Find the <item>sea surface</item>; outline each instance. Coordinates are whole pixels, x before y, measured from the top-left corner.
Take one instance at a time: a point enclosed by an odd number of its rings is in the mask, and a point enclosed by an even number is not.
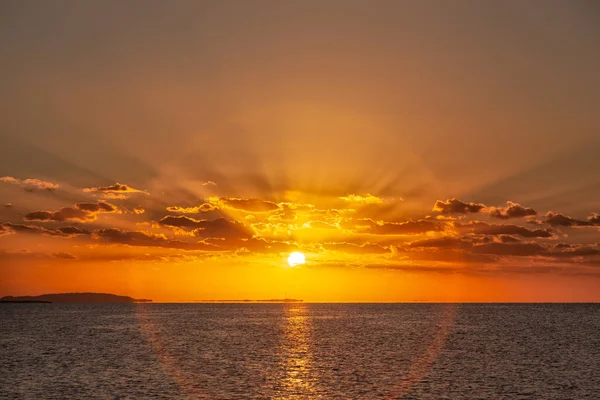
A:
[[[0,399],[394,399],[600,399],[600,305],[588,304],[254,304],[56,304],[0,304]]]

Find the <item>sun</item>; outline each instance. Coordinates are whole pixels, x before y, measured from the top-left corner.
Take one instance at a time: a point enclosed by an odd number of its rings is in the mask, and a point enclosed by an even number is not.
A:
[[[305,261],[305,256],[303,253],[299,252],[292,252],[289,256],[287,261],[290,267],[295,267],[302,264],[305,264],[306,260]]]

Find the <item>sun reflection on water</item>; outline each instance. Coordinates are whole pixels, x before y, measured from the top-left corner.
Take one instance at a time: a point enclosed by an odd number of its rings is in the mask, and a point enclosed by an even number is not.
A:
[[[315,384],[317,380],[316,372],[313,366],[312,343],[312,324],[308,306],[304,304],[287,304],[284,313],[283,333],[280,351],[281,362],[280,379],[281,390],[276,398],[281,399],[316,398]]]

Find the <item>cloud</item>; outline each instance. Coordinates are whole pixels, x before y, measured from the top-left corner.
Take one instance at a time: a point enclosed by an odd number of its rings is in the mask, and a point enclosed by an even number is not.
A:
[[[306,228],[319,229],[335,229],[339,228],[336,225],[321,221],[309,221],[302,226]]]
[[[11,203],[7,203],[3,205],[5,206],[3,207],[8,208],[13,208],[13,204]]]
[[[217,184],[213,181],[207,181],[201,184],[204,186],[217,186]]]
[[[252,198],[227,198],[223,197],[216,199],[216,202],[222,206],[239,210],[250,212],[268,212],[280,209],[279,208],[278,204],[271,201],[264,200]],[[211,202],[214,202],[215,198],[210,198]]]
[[[2,231],[9,233],[43,234],[45,235],[52,236],[71,237],[76,235],[89,234],[89,232],[76,227],[65,227],[57,229],[49,229],[33,225],[28,225],[8,223],[0,224]]]
[[[251,231],[242,223],[237,221],[230,221],[223,218],[219,218],[212,220],[207,220],[199,221],[199,227],[193,231],[197,237],[208,238],[237,239],[244,239],[251,238],[253,235]]]
[[[419,273],[455,273],[459,272],[456,267],[450,266],[426,266],[414,263],[407,264],[397,263],[379,263],[375,264],[369,264],[364,266],[364,268],[368,269],[387,270],[404,272]]]
[[[572,258],[585,257],[596,256],[600,255],[600,247],[591,245],[573,245],[561,243],[552,247],[552,248],[549,254],[551,256],[559,258]]]
[[[164,234],[156,234],[139,231],[127,231],[116,228],[99,229],[93,233],[93,238],[99,240],[104,240],[113,243],[133,246],[156,247],[172,248],[184,250],[218,250],[217,247],[204,242],[186,242],[168,239]]]
[[[24,219],[28,221],[56,221],[77,220],[83,222],[95,220],[95,214],[75,208],[70,207],[66,207],[54,212],[46,211],[37,211],[29,213],[25,215]]]
[[[383,200],[380,198],[367,193],[367,194],[363,196],[354,194],[350,194],[346,196],[340,197],[340,199],[350,203],[371,204],[382,204]]]
[[[192,207],[188,207],[170,206],[166,208],[168,212],[173,212],[185,214],[192,214],[203,213],[213,211],[218,209],[218,207],[210,203],[204,203],[200,205]]]
[[[86,222],[93,221],[97,218],[97,214],[103,212],[107,213],[118,212],[117,208],[113,205],[105,202],[100,202],[98,203],[79,203],[74,206],[76,207],[66,207],[54,212],[50,211],[37,211],[26,214],[24,219],[28,221],[55,221],[59,222],[71,220],[82,222]]]
[[[542,255],[547,252],[547,248],[535,242],[527,242],[525,243],[492,243],[479,245],[472,248],[471,252],[475,254],[486,254],[502,256],[529,256]]]
[[[390,253],[390,249],[386,247],[376,244],[369,243],[359,244],[350,243],[342,242],[333,242],[329,243],[324,243],[322,246],[324,249],[329,250],[341,252],[351,254],[383,254]]]
[[[57,189],[60,185],[45,181],[31,178],[23,180],[18,179],[13,177],[6,176],[4,177],[0,177],[0,182],[18,185],[26,191],[28,192],[32,192],[36,190],[40,190],[53,191]]]
[[[96,192],[103,193],[109,195],[113,194],[118,195],[125,195],[129,194],[140,193],[148,195],[149,193],[144,190],[139,190],[124,184],[117,183],[109,186],[101,187],[86,188],[82,190],[87,193],[92,193]]]
[[[489,209],[490,217],[506,220],[512,218],[518,218],[537,215],[537,213],[534,209],[520,205],[511,201],[508,201],[506,207],[501,208],[491,207]]]
[[[297,220],[298,216],[296,212],[291,210],[292,209],[284,209],[283,211],[273,214],[267,217],[268,222],[292,222]]]
[[[193,229],[194,236],[205,238],[235,239],[248,238],[253,236],[252,232],[242,223],[237,221],[230,221],[223,218],[219,218],[212,220],[198,220],[184,216],[166,216],[159,221],[160,224],[178,228],[186,228]]]
[[[513,243],[520,242],[521,240],[513,236],[507,235],[500,235],[498,238],[501,243]]]
[[[114,212],[117,210],[115,206],[105,202],[101,202],[97,203],[82,203],[76,204],[76,208],[83,211],[90,212]]]
[[[77,258],[77,257],[70,253],[63,252],[60,252],[56,253],[52,253],[51,256],[55,258],[70,260],[78,259]]]
[[[0,226],[0,236],[6,235],[9,234],[14,233],[14,231],[9,229],[3,225],[1,223]]]
[[[75,235],[89,235],[90,233],[89,231],[77,227],[71,226],[67,227],[62,227],[55,230],[66,235],[72,236]]]
[[[157,222],[163,225],[180,228],[198,228],[201,220],[197,220],[189,217],[183,216],[166,216]]]
[[[595,213],[586,220],[581,220],[566,216],[559,213],[547,212],[544,222],[552,226],[572,227],[587,226],[595,226],[600,225],[600,217]]]
[[[397,223],[391,222],[376,223],[363,230],[362,233],[366,233],[382,235],[396,235],[419,234],[430,232],[438,232],[444,230],[443,224],[426,220],[419,220],[415,221],[410,221]]]
[[[530,238],[550,238],[554,237],[552,230],[548,229],[535,229],[531,230],[521,226],[509,224],[503,224],[497,225],[479,221],[472,221],[465,224],[455,223],[455,227],[460,231],[465,231],[481,235],[491,235],[495,236],[504,235],[515,235]]]
[[[548,229],[537,229],[531,230],[524,227],[519,226],[515,225],[506,225],[488,225],[487,227],[483,226],[476,228],[473,232],[477,234],[486,235],[515,235],[530,238],[550,238],[554,237],[552,230]]]
[[[420,247],[431,248],[429,247],[438,248],[465,248],[472,247],[472,243],[469,241],[464,239],[451,237],[443,237],[439,238],[435,238],[415,241],[409,243],[409,247]]]
[[[452,199],[447,199],[446,201],[438,200],[434,203],[433,211],[436,211],[445,214],[453,213],[460,214],[476,213],[487,207],[483,204],[479,203],[465,203],[458,199],[454,198]]]

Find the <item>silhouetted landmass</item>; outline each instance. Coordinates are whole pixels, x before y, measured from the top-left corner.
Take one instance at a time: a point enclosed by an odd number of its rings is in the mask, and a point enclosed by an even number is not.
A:
[[[49,301],[29,300],[4,300],[0,299],[0,303],[41,303],[50,304],[53,302]]]
[[[37,296],[7,296],[0,298],[0,302],[40,302],[63,303],[126,303],[149,302],[153,300],[145,299],[135,299],[131,297],[104,293],[59,293],[57,294],[45,294]]]

